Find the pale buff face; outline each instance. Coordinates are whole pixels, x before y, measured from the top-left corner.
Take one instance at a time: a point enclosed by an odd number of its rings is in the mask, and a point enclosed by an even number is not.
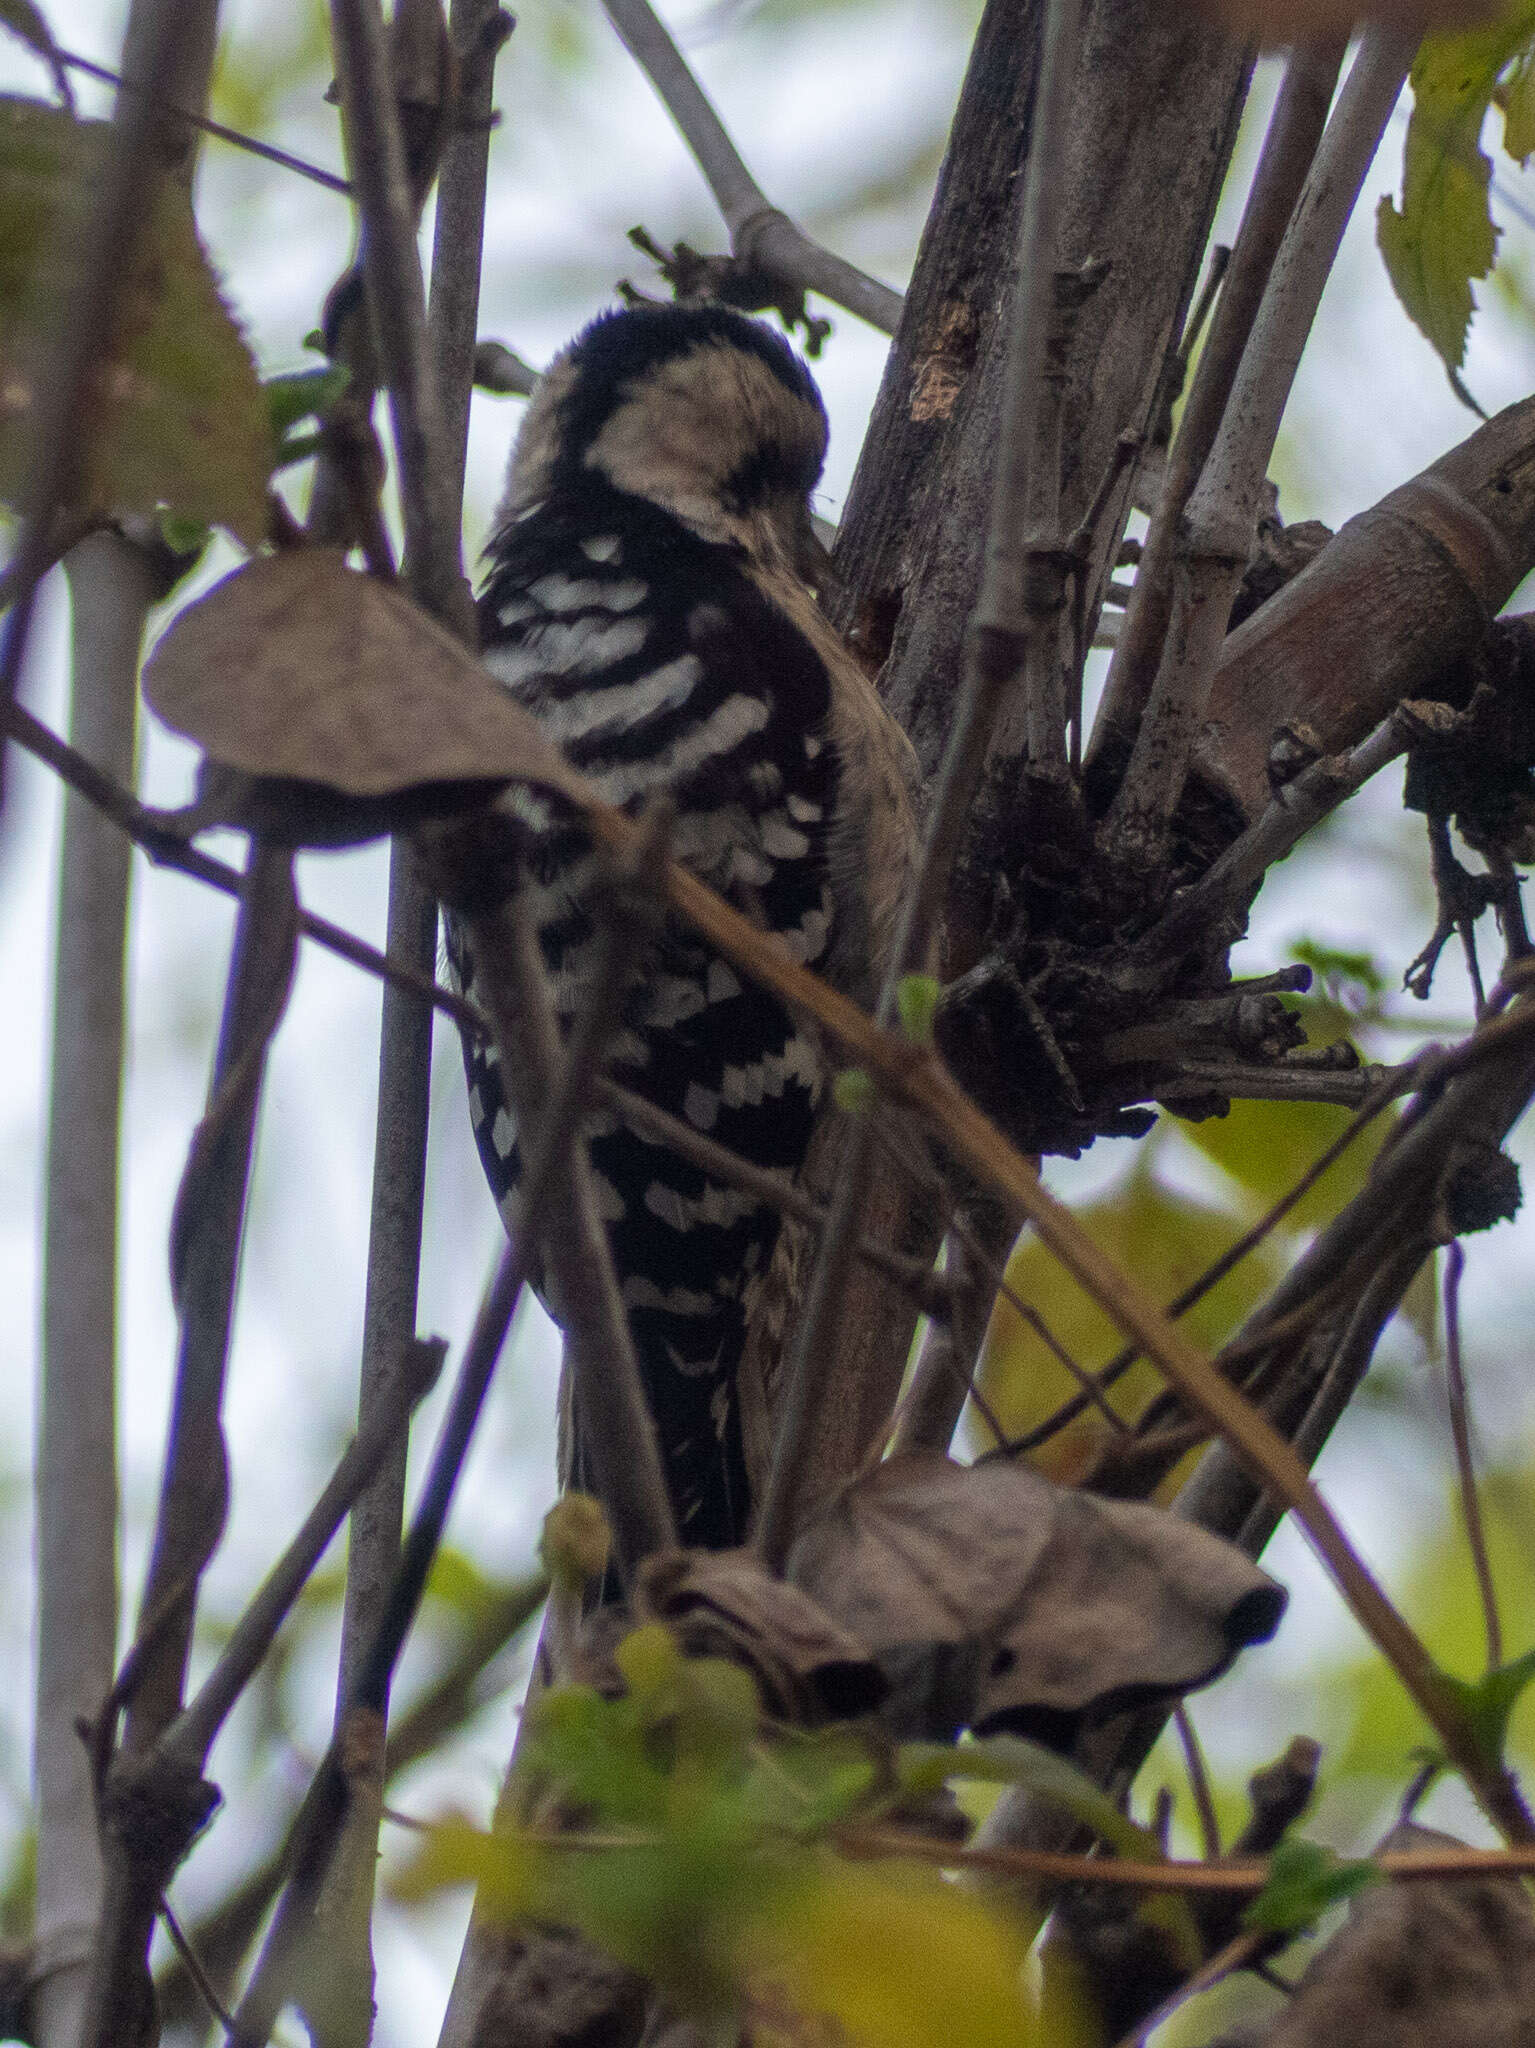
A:
[[[706,539],[741,543],[759,560],[795,561],[807,521],[808,495],[825,455],[825,423],[816,408],[790,391],[760,359],[721,341],[708,341],[620,386],[613,409],[584,454],[584,463],[619,489],[663,506]],[[514,450],[501,517],[512,518],[542,498],[549,488],[559,450],[562,405],[580,371],[563,355],[539,383]],[[768,451],[776,472],[801,481],[767,487],[742,499],[734,485]]]

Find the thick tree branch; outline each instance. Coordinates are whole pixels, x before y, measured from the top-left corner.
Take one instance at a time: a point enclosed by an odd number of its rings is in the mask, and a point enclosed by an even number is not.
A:
[[[1293,51],[1270,123],[1231,257],[1223,276],[1216,308],[1149,525],[1092,737],[1089,757],[1128,746],[1134,736],[1166,629],[1169,586],[1178,524],[1212,446],[1283,235],[1320,139],[1344,53],[1341,40]]]
[[[1062,163],[1079,42],[1080,0],[1049,0],[1014,269],[1015,322],[1003,391],[1001,444],[995,471],[981,587],[966,644],[963,683],[916,874],[909,888],[877,1008],[877,1022],[887,1030],[894,1021],[901,978],[926,969],[934,953],[945,895],[1005,694],[1019,684],[1030,634],[1043,628],[1026,588],[1026,523],[1041,453],[1047,342],[1053,311]],[[843,1474],[825,1470],[817,1453],[820,1416],[840,1398],[834,1375],[827,1371],[867,1198],[874,1157],[872,1124],[864,1118],[852,1130],[840,1165],[836,1192],[795,1339],[771,1472],[756,1539],[769,1566],[780,1570],[799,1521],[811,1503]],[[889,1397],[893,1402],[904,1358],[889,1360]]]

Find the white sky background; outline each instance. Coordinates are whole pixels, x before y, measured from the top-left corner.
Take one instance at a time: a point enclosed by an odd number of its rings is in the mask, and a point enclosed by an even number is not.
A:
[[[208,1579],[210,1605],[228,1615],[304,1510],[348,1431],[361,1322],[379,997],[370,981],[309,945],[269,1072],[227,1407],[235,1489],[229,1535]],[[627,274],[644,286],[647,267],[622,237],[632,223],[712,249],[722,240],[700,180],[644,83],[586,0],[529,0],[500,68],[482,328],[541,363]],[[38,1323],[37,1220],[59,798],[52,780],[14,751],[0,859],[0,1408],[0,1641],[15,1677],[0,1699],[0,1860],[22,1826],[28,1785],[29,1463]],[[163,1252],[171,1201],[203,1093],[227,958],[230,907],[194,883],[135,863],[122,1330],[126,1589],[135,1600],[160,1463],[174,1335]],[[689,47],[750,166],[776,201],[809,220],[899,153],[889,138],[941,134],[968,53],[969,9],[901,0],[776,24],[743,9]],[[1395,125],[1371,176],[1301,371],[1280,454],[1284,515],[1342,521],[1436,457],[1472,429],[1430,350],[1394,304],[1372,245],[1375,200],[1398,185],[1402,129]],[[214,144],[203,158],[198,214],[265,372],[302,366],[302,338],[350,248],[344,200]],[[1243,966],[1263,972],[1299,933],[1406,962],[1433,921],[1422,862],[1404,837],[1391,790],[1376,790],[1333,830],[1350,882],[1314,900],[1314,871],[1295,861],[1266,889]],[[508,1353],[456,1512],[450,1538],[498,1577],[525,1566],[552,1489],[554,1341],[532,1318]],[[470,1322],[500,1229],[473,1156],[453,1034],[439,1027],[420,1328],[459,1343]],[[1229,1761],[1259,1762],[1298,1724],[1264,1695],[1305,1643],[1346,1640],[1350,1626],[1296,1544],[1280,1542],[1271,1561],[1296,1588],[1297,1608],[1278,1645],[1238,1673],[1242,1709],[1200,1716]],[[1400,1531],[1442,1497],[1448,1452],[1430,1426],[1412,1433],[1387,1488],[1342,1454],[1323,1476],[1386,1578],[1404,1560]],[[399,1922],[380,1952],[380,2045],[431,2039],[457,1943],[457,1909]],[[832,308],[836,330],[817,369],[834,425],[822,511],[837,517],[883,362],[884,340]],[[1535,1315],[1535,1283],[1512,1230],[1472,1243],[1466,1315],[1472,1368]],[[236,1799],[175,1887],[191,1918],[262,1834],[264,1798],[246,1779],[253,1732],[236,1728],[212,1765]],[[1496,290],[1484,288],[1465,378],[1489,412],[1531,389],[1531,326]],[[381,939],[385,859],[376,849],[303,861],[305,904]],[[503,1704],[445,1768],[423,1774],[399,1796],[418,1812],[446,1798],[486,1812],[511,1730]],[[520,405],[476,397],[466,530],[479,543]],[[900,285],[921,211],[895,205],[860,216],[840,248]],[[52,590],[40,618],[25,695],[50,724],[63,725],[65,604]],[[62,0],[49,14],[61,42],[108,63],[116,57],[121,8],[95,0]],[[272,139],[339,168],[334,113],[314,99],[283,109]],[[311,1752],[327,1734],[334,1672],[315,1652],[290,1681],[293,1715]],[[142,789],[150,801],[180,802],[190,786],[190,750],[148,731]],[[1501,1372],[1481,1414],[1500,1437],[1532,1420],[1515,1373]],[[1495,197],[1513,275],[1531,276],[1532,233]],[[251,0],[225,11],[241,44],[289,14]],[[1123,1152],[1108,1146],[1056,1178],[1069,1192],[1097,1185]],[[28,61],[0,47],[0,79],[25,92],[44,88]],[[550,55],[555,36],[577,34],[592,60],[562,67]],[[1535,184],[1500,159],[1496,175],[1522,205],[1535,205]],[[1450,966],[1433,1012],[1464,1015],[1465,995]],[[262,1751],[265,1770],[298,1784],[302,1766]],[[416,1426],[417,1461],[431,1443],[435,1409]],[[1274,67],[1265,64],[1253,108],[1267,107]],[[1229,198],[1217,233],[1229,240],[1238,205]]]

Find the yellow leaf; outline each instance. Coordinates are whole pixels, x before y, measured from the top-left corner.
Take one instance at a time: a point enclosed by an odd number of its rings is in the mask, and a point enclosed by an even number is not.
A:
[[[1180,1136],[1223,1169],[1250,1199],[1253,1221],[1290,1190],[1351,1122],[1350,1111],[1327,1103],[1235,1101],[1226,1115],[1177,1125]],[[1383,1115],[1364,1131],[1284,1217],[1282,1227],[1288,1231],[1313,1229],[1336,1214],[1363,1186],[1369,1167],[1391,1127],[1392,1117]]]
[[[1237,1238],[1246,1220],[1164,1188],[1150,1172],[1138,1166],[1115,1191],[1080,1210],[1078,1219],[1097,1243],[1165,1303],[1200,1275]],[[979,1374],[983,1391],[1009,1436],[1022,1436],[1046,1419],[1077,1390],[1077,1381],[1007,1300],[999,1300],[981,1354]],[[1042,1317],[1060,1346],[1085,1369],[1099,1369],[1122,1348],[1119,1328],[1064,1271],[1031,1233],[1023,1238],[1008,1264],[1008,1278],[1016,1294]],[[1189,1312],[1188,1326],[1199,1341],[1212,1345],[1224,1337],[1273,1280],[1278,1269],[1275,1250],[1261,1247]],[[1035,1468],[1062,1484],[1074,1483],[1090,1465],[1108,1435],[1109,1425],[1091,1408],[1032,1455]],[[1110,1398],[1118,1413],[1132,1419],[1164,1386],[1159,1372],[1142,1360],[1119,1381]]]
[[[420,1902],[443,1890],[470,1884],[475,1888],[477,1909],[504,1923],[533,1913],[545,1890],[545,1856],[525,1835],[491,1834],[460,1814],[450,1814],[433,1824],[423,1837],[418,1852],[390,1882],[390,1891],[396,1898],[409,1903]]]
[[[892,1862],[857,1864],[827,1857],[814,1875],[748,1931],[749,1964],[763,1977],[768,2007],[781,1990],[797,2017],[827,2020],[866,2048],[979,2048],[1044,2048],[1027,2010],[1021,1975],[1026,1952],[1024,1933],[980,1892],[945,1881],[932,1871]]]

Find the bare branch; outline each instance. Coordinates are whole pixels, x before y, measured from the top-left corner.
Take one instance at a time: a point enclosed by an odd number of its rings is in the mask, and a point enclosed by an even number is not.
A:
[[[413,1410],[435,1384],[445,1347],[441,1340],[410,1345],[391,1378],[391,1400],[380,1399],[368,1421],[344,1453],[304,1523],[245,1610],[195,1697],[165,1732],[158,1745],[163,1758],[199,1773],[224,1721],[269,1650],[281,1626],[351,1507],[403,1432]]]
[[[1292,51],[1250,190],[1234,249],[1222,280],[1216,315],[1198,364],[1142,550],[1124,622],[1119,633],[1089,751],[1094,759],[1104,748],[1130,745],[1148,692],[1166,626],[1168,589],[1179,522],[1214,440],[1283,235],[1316,151],[1344,54],[1342,40]]]
[[[646,0],[603,0],[604,7],[626,48],[649,77],[701,169],[725,221],[734,254],[744,263],[791,286],[816,291],[889,335],[894,332],[901,311],[901,296],[814,242],[771,202],[752,178],[725,129],[666,28]]]
[[[80,2034],[90,1949],[101,1893],[101,1856],[88,1760],[75,1724],[95,1711],[110,1688],[117,1641],[117,1528],[116,1393],[118,1224],[129,846],[73,792],[65,800],[58,908],[44,1234],[42,1377],[35,1481],[38,1608],[34,1768],[38,1804],[36,1946],[45,1963],[33,1993],[37,2048],[73,2048]],[[70,565],[74,621],[72,728],[77,744],[106,775],[131,778],[135,756],[137,663],[155,580],[138,550],[115,536],[97,535],[79,544]]]
[[[352,188],[346,179],[280,148],[229,127],[184,105],[174,104],[155,89],[137,81],[123,78],[118,72],[73,52],[58,50],[60,64],[112,85],[129,94],[142,94],[152,100],[159,112],[189,125],[204,134],[296,174],[328,190],[350,197]]]
[[[429,345],[426,304],[416,237],[415,209],[409,184],[390,67],[388,37],[377,0],[332,0],[333,32],[348,160],[361,223],[361,258],[384,383],[388,389],[397,458],[408,575],[414,595],[437,617],[472,640],[472,612],[462,567],[459,500],[449,448],[443,395]]]
[[[1412,736],[1412,721],[1399,709],[1350,754],[1322,757],[1277,791],[1267,810],[1235,840],[1197,882],[1175,896],[1163,919],[1135,948],[1147,958],[1170,957],[1202,932],[1218,943],[1233,943],[1242,934],[1250,894],[1272,866],[1281,861],[1313,826],[1406,750]]]
[[[1214,444],[1184,513],[1185,530],[1164,649],[1127,770],[1104,827],[1105,845],[1125,867],[1165,858],[1167,834],[1205,714],[1233,600],[1251,546],[1262,484],[1300,355],[1366,172],[1403,86],[1417,39],[1385,25],[1367,30],[1284,236]]]
[[[1447,1393],[1462,1511],[1483,1611],[1489,1671],[1503,1663],[1503,1641],[1495,1583],[1488,1549],[1475,1468],[1461,1340],[1460,1289],[1466,1257],[1459,1239],[1448,1247],[1444,1285],[1444,1304]]]
[[[163,1811],[157,1829],[142,1827],[142,1802],[126,1787],[137,1782],[140,1764],[180,1708],[200,1575],[219,1540],[228,1499],[221,1407],[257,1105],[267,1046],[285,1005],[296,945],[291,855],[253,843],[246,892],[242,901],[208,1109],[193,1142],[172,1228],[172,1279],[180,1326],[173,1409],[152,1552],[143,1595],[136,1642],[120,1688],[129,1694],[125,1754],[108,1772],[104,1789],[107,1884],[82,2040],[90,2048],[119,2048],[142,2039],[148,2007],[147,1949],[164,1884],[186,1841],[204,1816],[195,1787],[157,1787],[177,1803],[174,1823]],[[110,1726],[97,1731],[104,1748]]]
[[[1007,692],[1017,685],[1036,615],[1029,612],[1025,587],[1025,524],[1037,462],[1047,341],[1054,300],[1054,263],[1062,161],[1079,34],[1080,0],[1052,0],[1046,19],[1016,259],[1016,320],[1003,401],[1003,436],[996,469],[981,589],[966,642],[966,668],[917,872],[908,890],[878,1005],[877,1023],[887,1029],[894,1019],[900,981],[930,964],[950,875],[967,825],[994,726]],[[769,1482],[755,1539],[771,1567],[780,1569],[799,1519],[826,1476],[811,1451],[830,1384],[825,1367],[852,1262],[854,1241],[866,1203],[873,1156],[873,1130],[866,1119],[854,1126],[839,1167],[837,1188],[797,1331]]]

